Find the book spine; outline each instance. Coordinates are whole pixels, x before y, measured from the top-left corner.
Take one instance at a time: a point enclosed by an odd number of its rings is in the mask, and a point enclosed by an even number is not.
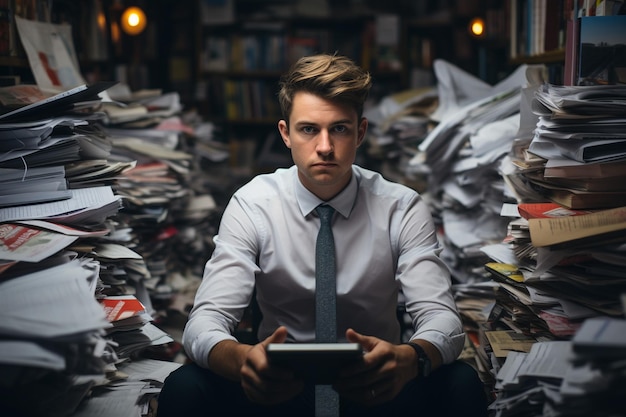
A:
[[[575,17],[569,21],[568,19],[566,33],[567,35],[565,47],[564,74],[564,86],[574,86],[577,78],[578,58],[578,44],[579,34],[580,18]]]
[[[508,0],[509,14],[509,57],[512,59],[516,58],[518,54],[517,42],[518,27],[517,29],[518,15],[518,7],[517,0]]]

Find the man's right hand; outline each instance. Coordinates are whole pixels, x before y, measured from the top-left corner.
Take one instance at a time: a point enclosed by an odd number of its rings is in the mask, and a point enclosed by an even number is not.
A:
[[[247,353],[240,371],[242,387],[248,398],[252,401],[260,404],[271,405],[284,402],[292,398],[301,392],[304,387],[304,381],[295,377],[294,372],[286,369],[273,366],[269,363],[265,348],[271,343],[284,343],[287,336],[287,329],[282,325],[270,336],[247,351]]]

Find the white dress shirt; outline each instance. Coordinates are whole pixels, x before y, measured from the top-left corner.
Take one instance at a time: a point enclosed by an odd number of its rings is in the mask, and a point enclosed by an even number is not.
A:
[[[413,338],[427,339],[438,348],[445,364],[458,358],[464,343],[461,321],[450,289],[451,281],[449,271],[438,255],[441,251],[429,209],[417,192],[405,186],[387,181],[379,174],[354,165],[351,183],[328,203],[336,210],[332,224],[337,258],[337,341],[344,341],[347,328],[394,343],[400,343],[400,327],[396,315],[400,289],[414,328]],[[217,343],[226,339],[237,340],[232,335],[256,289],[258,304],[263,316],[258,335],[261,341],[282,324],[288,328],[288,342],[315,342],[315,244],[319,226],[315,207],[323,202],[299,183],[296,166],[271,173],[257,176],[235,193],[224,211],[212,255],[206,264],[204,276],[183,334],[183,344],[188,355],[199,365],[207,367],[208,354]]]

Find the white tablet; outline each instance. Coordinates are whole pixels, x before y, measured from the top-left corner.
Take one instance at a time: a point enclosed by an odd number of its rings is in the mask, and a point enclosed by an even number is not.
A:
[[[267,354],[271,363],[292,369],[299,375],[309,381],[319,384],[331,384],[342,367],[360,360],[363,354],[361,346],[357,343],[284,343],[282,344],[269,344],[266,349]]]

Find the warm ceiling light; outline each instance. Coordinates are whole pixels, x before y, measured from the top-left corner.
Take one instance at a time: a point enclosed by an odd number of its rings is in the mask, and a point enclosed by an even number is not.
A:
[[[484,35],[485,25],[484,20],[481,18],[474,18],[470,23],[470,30],[471,34],[477,37],[480,37]]]
[[[147,23],[147,19],[143,10],[138,7],[129,7],[123,12],[121,20],[122,28],[124,32],[130,35],[137,35],[141,33],[145,28]]]

